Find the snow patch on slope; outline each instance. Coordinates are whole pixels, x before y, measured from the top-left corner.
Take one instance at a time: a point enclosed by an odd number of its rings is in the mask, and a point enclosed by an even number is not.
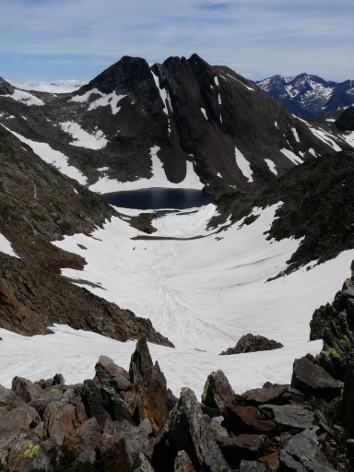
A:
[[[181,182],[176,184],[169,181],[166,176],[162,163],[158,157],[157,154],[160,148],[157,146],[151,148],[150,152],[152,161],[152,177],[148,179],[140,179],[130,182],[121,182],[104,177],[100,179],[94,184],[90,186],[90,190],[100,193],[106,193],[123,190],[134,190],[153,187],[172,188],[188,188],[201,190],[204,186],[200,181],[194,170],[193,163],[189,161],[186,161],[186,178]]]
[[[0,252],[4,253],[11,256],[19,258],[18,257],[17,255],[12,248],[11,244],[0,232]]]
[[[244,176],[248,179],[248,182],[253,182],[253,172],[251,168],[249,163],[244,156],[237,148],[235,145],[235,155],[236,163],[239,168]]]
[[[299,143],[300,143],[300,141],[297,130],[295,129],[297,128],[292,128],[292,132],[294,136],[296,141]]]
[[[80,103],[84,103],[88,101],[92,95],[100,95],[100,98],[98,98],[89,104],[88,111],[91,111],[99,107],[111,106],[112,114],[116,114],[122,109],[118,105],[121,100],[128,95],[117,95],[115,91],[114,91],[109,94],[105,94],[97,89],[93,89],[82,95],[77,95],[71,98],[71,101]]]
[[[285,148],[280,149],[280,151],[290,160],[295,164],[302,164],[304,161],[299,157],[292,151]]]
[[[166,115],[169,115],[168,110],[168,104],[169,106],[172,111],[172,106],[171,102],[170,97],[167,90],[165,88],[161,88],[160,85],[160,81],[158,76],[151,71],[153,77],[157,88],[160,94],[161,99],[164,105],[164,109],[163,110]]]
[[[70,122],[66,122],[64,123],[60,123],[60,127],[66,132],[72,136],[74,140],[70,145],[96,150],[104,148],[107,144],[107,140],[101,130],[96,130],[91,133],[86,132],[78,123]]]
[[[234,80],[238,82],[242,85],[247,89],[250,91],[254,91],[256,90],[248,86],[236,78],[231,75],[232,74],[227,74],[227,76],[228,76]]]
[[[208,118],[207,113],[205,109],[201,107],[201,111],[205,119],[208,120]]]
[[[48,144],[36,142],[26,138],[15,132],[8,129],[12,134],[16,136],[19,140],[31,147],[36,154],[42,159],[46,162],[53,165],[62,173],[84,185],[87,183],[87,179],[85,175],[81,173],[78,169],[68,164],[68,157],[62,153],[51,148]]]
[[[278,175],[278,174],[275,163],[271,160],[269,159],[265,159],[265,161],[270,170],[273,174]]]
[[[10,389],[14,375],[35,381],[44,378],[51,378],[58,372],[62,373],[67,384],[80,383],[95,376],[94,367],[101,355],[108,355],[117,364],[128,370],[131,356],[135,348],[135,341],[121,342],[87,331],[73,329],[65,325],[54,325],[51,329],[55,334],[26,337],[0,328],[0,335],[3,339],[0,344],[2,367],[0,373],[0,384]],[[182,386],[188,386],[194,390],[198,398],[200,398],[207,378],[215,365],[219,369],[218,361],[221,361],[223,369],[235,391],[240,394],[251,388],[260,387],[267,381],[281,384],[290,383],[293,359],[302,357],[308,353],[315,355],[321,350],[322,341],[315,341],[294,347],[290,347],[279,350],[229,356],[220,356],[194,350],[188,351],[167,348],[149,343],[149,348],[153,361],[158,360],[167,380],[167,385],[178,397]],[[178,363],[180,355],[183,361]]]
[[[43,101],[31,94],[27,92],[20,90],[15,90],[13,94],[11,96],[10,94],[4,95],[4,97],[8,97],[20,102],[24,103],[28,106],[33,106],[33,105],[37,106],[41,106],[45,104]]]
[[[353,147],[354,147],[354,131],[347,133],[343,133],[342,136],[343,138],[347,143]]]
[[[325,143],[330,146],[336,151],[340,151],[342,150],[340,146],[333,140],[331,135],[323,130],[319,129],[316,129],[308,125],[310,130],[314,135]]]

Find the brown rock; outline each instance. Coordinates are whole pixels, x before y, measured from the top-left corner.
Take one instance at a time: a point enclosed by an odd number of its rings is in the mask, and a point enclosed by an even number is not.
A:
[[[66,440],[65,438],[64,445],[68,450],[74,450],[81,453],[88,449],[92,449],[93,450],[99,447],[102,441],[101,432],[102,429],[96,418],[92,417],[85,422],[72,432]]]
[[[247,391],[241,395],[246,400],[248,404],[255,406],[268,403],[275,404],[282,403],[284,393],[287,392],[289,385],[280,385],[266,384],[261,388],[254,389]]]
[[[52,402],[46,409],[44,413],[44,427],[47,438],[52,438],[58,446],[62,446],[66,437],[67,439],[75,429],[74,425],[76,420],[75,410],[75,406],[70,404],[64,404],[60,402]]]
[[[277,427],[274,422],[264,418],[256,407],[248,406],[227,406],[225,410],[225,422],[228,428],[234,432],[237,435],[244,433],[248,434],[259,433],[266,433]]]
[[[146,341],[146,337],[143,337],[138,340],[136,349],[132,356],[129,370],[130,378],[135,394],[131,402],[131,406],[133,410],[133,418],[141,423],[145,418],[149,418],[155,437],[159,434],[167,420],[169,415],[166,401],[168,396],[166,381],[164,375],[160,370],[158,362],[153,365]]]
[[[234,438],[226,438],[218,440],[218,444],[224,456],[231,468],[235,469],[238,468],[239,464],[242,459],[251,460],[259,457],[261,449],[263,443],[267,436],[262,435],[246,434],[242,434]]]
[[[265,464],[268,470],[271,471],[277,472],[278,471],[280,466],[279,459],[279,452],[275,452],[268,455],[258,459],[259,463]]]
[[[12,381],[12,389],[16,394],[20,398],[27,403],[37,399],[43,391],[40,386],[35,384],[29,380],[19,377],[14,377]]]
[[[186,452],[186,451],[182,450],[178,452],[174,466],[174,470],[180,472],[196,472],[196,471],[190,458]]]

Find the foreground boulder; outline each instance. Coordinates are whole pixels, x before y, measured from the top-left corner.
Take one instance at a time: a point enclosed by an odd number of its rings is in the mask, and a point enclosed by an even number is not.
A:
[[[154,449],[152,460],[152,466],[156,472],[166,472],[173,471],[175,459],[180,451],[185,451],[190,458],[196,471],[206,470],[212,472],[226,472],[230,470],[229,466],[223,456],[219,447],[216,442],[215,433],[204,417],[200,406],[193,392],[188,388],[183,388],[181,392],[181,396]]]
[[[299,390],[308,395],[313,395],[329,401],[340,395],[343,384],[342,382],[335,379],[320,366],[315,364],[313,360],[309,357],[304,357],[294,361],[293,372],[291,383],[291,386]]]

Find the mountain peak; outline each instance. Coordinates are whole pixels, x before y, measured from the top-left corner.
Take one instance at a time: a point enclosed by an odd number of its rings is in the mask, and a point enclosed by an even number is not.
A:
[[[260,88],[278,101],[294,114],[302,118],[307,119],[337,110],[338,108],[350,106],[354,103],[354,96],[353,81],[348,80],[342,83],[338,83],[331,81],[327,81],[321,77],[303,72],[294,77],[284,78],[278,75],[256,82],[259,88]]]

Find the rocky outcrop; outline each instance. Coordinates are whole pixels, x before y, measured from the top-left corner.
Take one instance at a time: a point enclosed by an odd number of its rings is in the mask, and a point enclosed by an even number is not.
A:
[[[299,267],[314,261],[323,262],[336,256],[341,252],[354,247],[354,233],[350,224],[354,219],[354,208],[352,204],[354,197],[354,188],[350,183],[354,178],[354,154],[351,150],[330,155],[323,155],[321,159],[304,163],[278,179],[276,185],[264,192],[260,198],[256,200],[256,204],[263,208],[276,203],[283,202],[277,211],[269,232],[268,238],[278,240],[292,237],[296,239],[303,238],[298,248],[288,261],[288,274]],[[235,204],[235,215],[239,212]]]
[[[312,395],[319,398],[323,398],[329,401],[340,395],[343,384],[342,382],[335,379],[324,369],[319,365],[316,364],[314,359],[309,356],[294,361],[292,380],[291,381],[291,386],[308,395]]]
[[[117,213],[98,196],[59,172],[36,156],[29,147],[23,144],[4,128],[0,126],[0,158],[1,170],[0,203],[0,233],[10,241],[14,250],[21,258],[16,258],[0,253],[0,326],[23,335],[28,335],[48,333],[48,327],[56,323],[67,324],[76,329],[90,330],[119,340],[136,339],[145,333],[150,341],[173,346],[169,341],[154,330],[149,320],[138,318],[128,310],[124,310],[90,293],[86,290],[70,284],[68,280],[58,276],[62,267],[82,269],[86,261],[80,256],[61,250],[49,242],[77,232],[89,232]]]
[[[67,324],[75,329],[89,330],[122,341],[136,339],[144,333],[150,342],[173,346],[169,340],[154,330],[150,320],[137,317],[129,310],[122,310],[118,306],[103,299],[82,288],[75,286],[62,277],[54,274],[46,273],[34,263],[28,262],[0,253],[0,326],[23,335],[45,334],[49,332],[48,327],[56,323]]]
[[[258,335],[254,335],[249,333],[241,337],[234,348],[229,348],[221,353],[221,355],[228,355],[244,353],[277,349],[284,347],[282,344],[276,341],[267,339],[266,337]]]

